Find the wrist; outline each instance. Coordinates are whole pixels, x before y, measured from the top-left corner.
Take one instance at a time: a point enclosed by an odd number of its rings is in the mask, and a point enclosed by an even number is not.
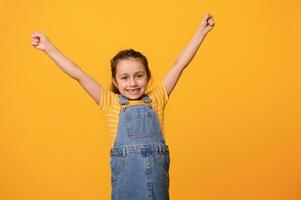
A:
[[[204,26],[200,26],[199,29],[199,33],[200,35],[204,35],[204,36],[209,32],[206,31],[206,27]]]
[[[48,54],[56,51],[56,50],[55,46],[51,43],[49,43],[49,44],[45,46],[44,52]]]

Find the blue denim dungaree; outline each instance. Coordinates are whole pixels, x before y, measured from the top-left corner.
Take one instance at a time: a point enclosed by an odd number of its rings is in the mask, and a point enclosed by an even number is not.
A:
[[[119,115],[119,125],[114,145],[110,152],[111,181],[112,191],[111,196],[112,200],[169,200],[169,169],[170,163],[169,150],[161,131],[160,124],[156,112],[152,109],[150,97],[145,94],[142,99],[145,104],[133,105],[128,105],[128,99],[120,93],[119,98],[122,108]]]

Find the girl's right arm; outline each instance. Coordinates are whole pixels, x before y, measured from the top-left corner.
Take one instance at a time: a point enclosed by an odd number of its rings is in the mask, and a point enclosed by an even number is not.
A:
[[[82,69],[69,59],[60,52],[50,41],[44,34],[40,32],[34,31],[32,34],[32,45],[36,48],[46,53],[62,70],[72,78],[78,81],[79,83],[95,101],[99,106],[101,95],[101,90],[102,88],[100,84],[89,75],[82,70]]]

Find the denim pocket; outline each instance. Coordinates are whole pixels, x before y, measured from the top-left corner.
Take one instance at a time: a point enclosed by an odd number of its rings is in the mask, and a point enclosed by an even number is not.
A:
[[[118,179],[121,173],[123,168],[124,168],[125,162],[124,157],[112,156],[114,157],[110,157],[110,163],[111,173],[111,177],[112,187],[115,187],[116,186],[116,182]]]
[[[129,137],[134,140],[138,139],[149,138],[155,136],[155,132],[157,128],[157,124],[155,116],[149,111],[145,111],[137,113],[132,113],[126,116],[126,124],[127,132]]]

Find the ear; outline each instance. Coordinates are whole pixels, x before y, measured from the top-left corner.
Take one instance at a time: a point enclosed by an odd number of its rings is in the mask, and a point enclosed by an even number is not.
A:
[[[112,78],[112,82],[117,89],[118,87],[118,85],[115,78]]]

